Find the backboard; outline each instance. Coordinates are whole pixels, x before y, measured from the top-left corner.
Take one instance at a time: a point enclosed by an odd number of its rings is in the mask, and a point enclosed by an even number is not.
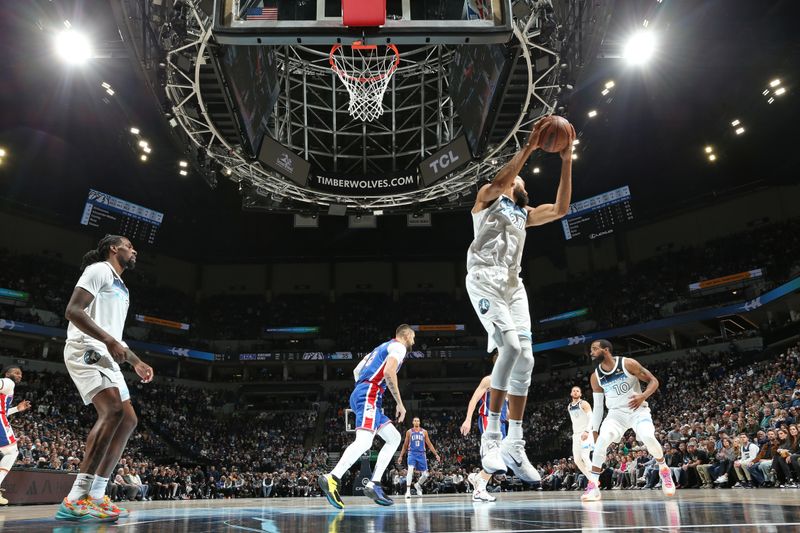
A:
[[[262,44],[319,45],[348,44],[359,39],[365,44],[486,44],[507,42],[512,36],[511,0],[386,0],[385,23],[378,27],[346,27],[342,17],[343,0],[215,0],[213,30],[216,41],[223,44],[257,45]],[[364,0],[370,7],[376,4],[375,0]],[[344,0],[345,7],[353,1]]]

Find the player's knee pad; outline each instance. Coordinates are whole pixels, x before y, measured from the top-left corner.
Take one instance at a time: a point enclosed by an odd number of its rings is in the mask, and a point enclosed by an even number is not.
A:
[[[393,424],[387,424],[378,431],[378,435],[384,440],[386,446],[399,447],[401,440],[401,436],[397,429],[395,428]]]
[[[0,469],[3,469],[7,471],[10,471],[16,461],[19,454],[18,447],[15,445],[11,447],[4,448],[0,450],[3,454],[2,459],[0,459]]]
[[[364,453],[372,447],[373,439],[373,435],[370,431],[364,430],[356,430],[356,440],[350,445],[352,446],[361,453]]]
[[[493,368],[491,376],[491,387],[498,390],[507,390],[509,385],[509,380],[514,366],[522,351],[519,338],[516,331],[507,331],[502,334],[503,343],[498,348],[498,356]]]
[[[532,371],[534,366],[534,359],[530,334],[526,333],[519,333],[520,353],[511,371],[508,390],[509,394],[517,396],[527,396],[529,387],[531,382]]]
[[[605,460],[606,454],[607,449],[610,443],[607,437],[600,435],[597,440],[595,444],[594,450],[592,456],[591,465],[598,468],[602,468],[602,466]]]

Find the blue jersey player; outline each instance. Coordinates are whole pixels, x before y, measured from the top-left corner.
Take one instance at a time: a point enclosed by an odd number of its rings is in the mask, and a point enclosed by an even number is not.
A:
[[[380,482],[384,472],[400,444],[401,436],[388,417],[382,413],[382,403],[384,392],[388,388],[396,402],[396,415],[398,423],[403,422],[406,412],[399,390],[397,373],[408,351],[414,345],[415,333],[411,326],[403,324],[396,329],[395,338],[381,344],[363,358],[354,371],[356,386],[350,397],[350,407],[356,415],[356,437],[354,442],[350,444],[331,473],[320,476],[318,480],[319,485],[331,505],[342,510],[344,505],[338,490],[343,475],[361,456],[370,449],[376,432],[385,442],[379,453],[371,481],[364,487],[364,493],[380,505],[393,505],[393,500],[384,494]]]
[[[411,494],[410,490],[413,477],[413,473],[415,468],[421,472],[420,478],[414,486],[417,492],[417,496],[422,496],[422,486],[428,478],[428,471],[426,453],[426,446],[430,449],[438,461],[440,461],[440,457],[429,437],[427,430],[421,428],[419,418],[415,417],[412,421],[412,428],[407,431],[404,443],[397,461],[400,465],[403,457],[408,450],[408,467],[406,479],[407,483],[406,498],[410,498]]]

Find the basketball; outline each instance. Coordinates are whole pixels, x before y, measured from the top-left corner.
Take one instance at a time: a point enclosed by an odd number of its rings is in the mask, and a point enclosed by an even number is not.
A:
[[[547,121],[542,127],[540,138],[540,148],[545,151],[551,153],[557,153],[567,148],[570,138],[574,133],[574,127],[564,117],[552,115],[546,119]]]

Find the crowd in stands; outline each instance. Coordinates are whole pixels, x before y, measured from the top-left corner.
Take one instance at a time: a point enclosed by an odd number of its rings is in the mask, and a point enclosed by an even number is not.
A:
[[[397,323],[408,321],[423,324],[467,324],[466,336],[446,337],[420,336],[419,346],[477,346],[471,337],[485,335],[465,297],[433,290],[401,293],[396,301],[390,294],[364,292],[341,294],[333,302],[329,294],[277,295],[269,300],[264,294],[214,295],[195,301],[195,297],[158,284],[151,274],[138,270],[126,273],[126,283],[131,287],[132,299],[128,328],[137,328],[135,338],[206,349],[213,340],[258,339],[262,350],[291,349],[370,350],[377,339],[385,337]],[[600,330],[654,319],[690,309],[753,298],[800,273],[800,218],[763,226],[694,247],[667,249],[648,259],[609,270],[595,270],[546,287],[529,287],[536,337],[542,339],[575,334],[577,330]],[[76,265],[66,263],[54,252],[35,256],[14,256],[0,249],[0,287],[30,293],[29,301],[16,307],[0,302],[0,317],[64,327],[63,311],[79,273]],[[758,268],[764,269],[765,276],[746,287],[701,296],[688,290],[688,284]],[[268,326],[319,326],[321,333],[289,340],[266,337],[263,329]],[[138,323],[131,318],[137,313],[190,324],[189,332]],[[541,327],[536,320],[584,307],[589,309],[586,316]],[[616,295],[612,300],[604,297],[610,292]]]

